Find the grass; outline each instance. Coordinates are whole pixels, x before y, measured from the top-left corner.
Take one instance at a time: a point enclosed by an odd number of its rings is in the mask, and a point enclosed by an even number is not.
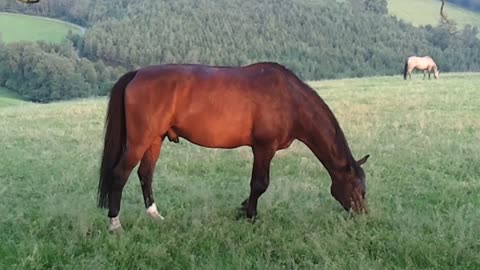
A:
[[[24,103],[24,101],[22,101],[20,96],[12,91],[3,87],[0,87],[0,108],[7,106],[18,105]]]
[[[400,76],[311,82],[332,108],[345,132],[355,156],[359,158],[368,152],[372,156],[364,168],[367,175],[368,201],[371,214],[350,219],[329,193],[329,177],[315,157],[300,143],[295,143],[287,150],[277,153],[272,165],[271,186],[259,203],[259,220],[254,224],[235,219],[235,209],[248,193],[251,158],[250,149],[218,150],[201,148],[183,141],[179,144],[166,143],[156,169],[154,192],[160,211],[167,220],[155,223],[145,216],[139,183],[133,173],[124,192],[121,216],[125,231],[120,236],[107,233],[106,211],[95,209],[95,199],[106,99],[85,100],[41,105],[12,106],[0,108],[0,223],[0,269],[352,269],[480,269],[479,211],[480,199],[480,91],[480,74],[467,74],[443,74],[440,80],[423,81],[419,74],[411,81],[404,81]]]
[[[388,0],[388,7],[390,14],[394,15],[417,26],[430,24],[433,25],[437,25],[440,20],[440,14],[439,14],[441,3],[437,0]],[[468,24],[479,27],[480,29],[480,13],[474,12],[452,4],[447,1],[444,10],[448,18],[455,21],[461,29],[462,27]]]
[[[62,41],[70,30],[74,33],[80,33],[80,29],[73,25],[41,17],[9,13],[0,13],[0,27],[1,39],[5,42],[30,41],[34,41],[43,40],[54,43],[58,43]]]

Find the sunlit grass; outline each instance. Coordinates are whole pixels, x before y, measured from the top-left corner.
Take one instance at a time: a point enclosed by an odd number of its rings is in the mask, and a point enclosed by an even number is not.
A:
[[[57,43],[63,41],[69,30],[75,33],[79,33],[80,31],[78,27],[69,24],[40,17],[20,14],[6,13],[0,12],[0,27],[1,39],[5,42],[30,41],[35,41],[42,40]]]
[[[440,12],[441,1],[435,0],[388,0],[388,5],[389,13],[398,17],[417,26],[430,24],[431,25],[438,25],[440,18],[439,10]],[[449,20],[454,20],[462,29],[465,25],[469,24],[473,26],[480,27],[480,13],[468,10],[461,7],[445,1],[446,3],[444,10]]]

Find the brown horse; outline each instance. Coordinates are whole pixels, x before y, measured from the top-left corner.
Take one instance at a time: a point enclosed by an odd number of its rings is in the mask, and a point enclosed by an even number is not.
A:
[[[220,67],[176,64],[151,66],[124,74],[112,88],[106,120],[106,130],[98,190],[98,207],[109,207],[110,230],[121,229],[119,214],[122,190],[133,168],[140,162],[138,173],[148,214],[153,217],[162,218],[157,210],[152,193],[152,179],[156,162],[165,137],[176,143],[180,137],[200,146],[212,148],[234,148],[242,146],[251,146],[254,155],[249,197],[241,205],[241,209],[246,216],[253,219],[257,213],[257,200],[268,188],[270,163],[276,151],[289,147],[293,140],[298,139],[308,146],[328,171],[332,179],[331,194],[346,209],[358,213],[367,211],[365,204],[365,174],[360,166],[367,160],[368,155],[357,162],[353,157],[343,133],[334,115],[317,93],[299,79],[294,73],[277,63],[259,63],[243,67]]]
[[[423,70],[424,72],[424,80],[428,71],[429,80],[430,78],[431,80],[431,73],[433,70],[435,79],[439,79],[439,71],[436,64],[432,58],[428,56],[423,57],[411,56],[406,61],[404,68],[404,77],[405,81],[407,79],[407,75],[409,75],[411,80],[411,73],[414,69]]]

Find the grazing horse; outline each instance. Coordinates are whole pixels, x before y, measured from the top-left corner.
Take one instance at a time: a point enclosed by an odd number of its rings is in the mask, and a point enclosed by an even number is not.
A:
[[[258,63],[242,67],[222,67],[182,64],[155,65],[126,73],[116,82],[111,91],[106,120],[106,127],[98,190],[98,207],[109,208],[110,230],[121,229],[119,217],[122,190],[133,168],[140,162],[138,172],[147,213],[153,218],[162,218],[155,205],[152,190],[152,179],[155,165],[165,138],[177,143],[181,137],[197,145],[205,147],[230,149],[242,146],[251,146],[253,153],[253,167],[250,185],[250,194],[241,204],[240,211],[249,218],[254,219],[257,214],[257,201],[266,190],[269,184],[270,163],[276,151],[287,148],[296,139],[306,144],[327,170],[332,180],[331,194],[347,211],[351,210],[355,213],[367,212],[365,201],[365,174],[360,166],[366,161],[369,154],[357,162],[353,157],[343,133],[333,113],[315,91],[304,83],[292,72],[277,63]]]
[[[430,75],[433,69],[435,79],[439,79],[439,71],[436,64],[432,58],[428,56],[423,57],[411,56],[406,61],[404,68],[404,77],[405,81],[407,79],[407,75],[409,75],[411,80],[411,73],[414,69],[423,70],[424,72],[424,80],[427,73],[428,72],[429,79],[431,79]]]

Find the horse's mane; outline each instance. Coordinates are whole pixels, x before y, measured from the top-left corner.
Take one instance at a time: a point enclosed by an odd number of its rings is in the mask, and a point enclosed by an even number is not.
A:
[[[358,175],[364,174],[361,171],[359,166],[352,156],[348,143],[346,139],[343,131],[340,126],[338,121],[335,116],[331,110],[325,102],[316,91],[307,84],[300,79],[296,74],[284,66],[280,64],[273,62],[262,62],[256,64],[264,65],[279,69],[283,71],[286,75],[290,83],[305,94],[308,100],[311,100],[315,102],[315,105],[321,108],[322,112],[328,114],[328,118],[330,119],[331,123],[334,127],[335,133],[335,139],[336,143],[339,147],[338,151],[345,153],[348,158],[348,164],[353,168]]]

